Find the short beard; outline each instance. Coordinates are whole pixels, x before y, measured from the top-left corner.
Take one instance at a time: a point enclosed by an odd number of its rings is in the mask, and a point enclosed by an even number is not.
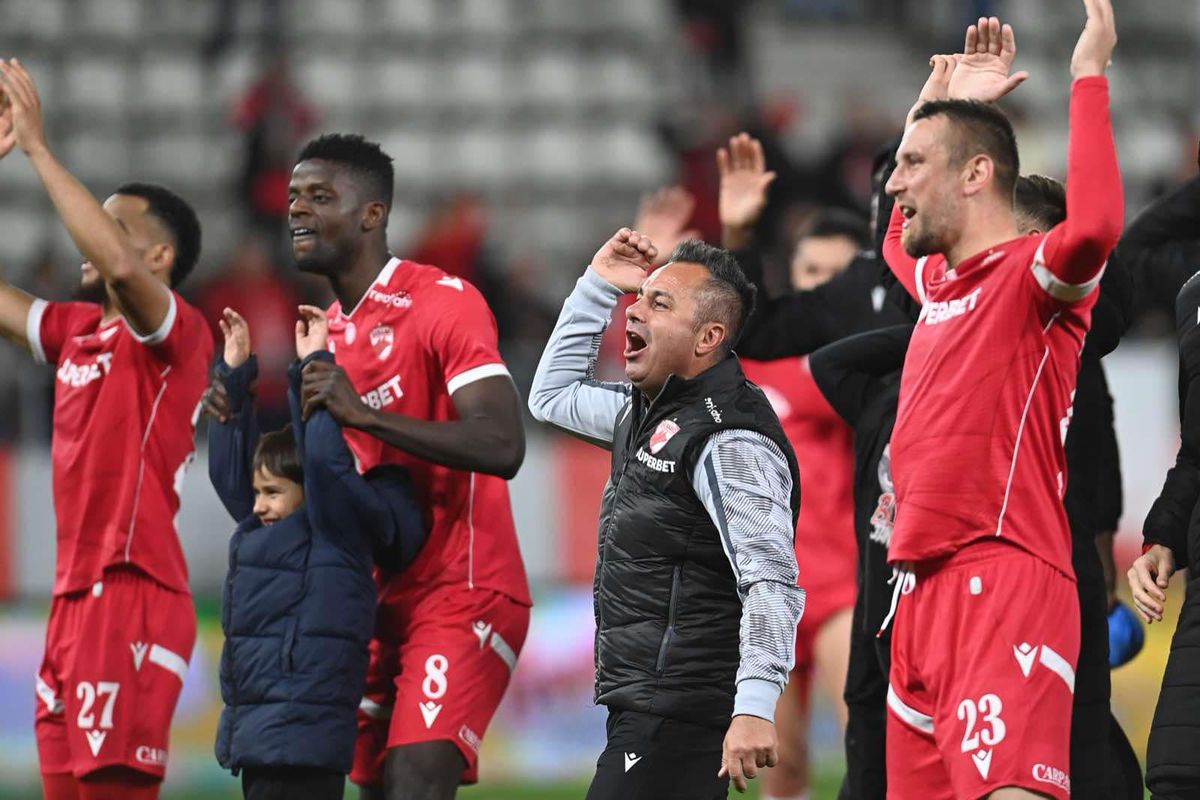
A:
[[[103,305],[107,298],[107,285],[103,279],[98,279],[88,283],[81,283],[77,288],[74,294],[74,299],[80,302],[93,303]]]

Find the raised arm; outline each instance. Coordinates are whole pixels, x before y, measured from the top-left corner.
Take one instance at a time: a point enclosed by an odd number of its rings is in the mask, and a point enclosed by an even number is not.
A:
[[[706,443],[695,466],[692,487],[720,533],[743,604],[740,634],[740,663],[731,725],[725,739],[723,771],[728,771],[739,791],[745,788],[744,777],[754,777],[759,757],[772,766],[776,757],[776,737],[773,724],[775,707],[793,665],[796,627],[804,610],[805,593],[797,584],[798,570],[794,548],[794,523],[790,506],[793,478],[784,454],[766,437],[750,431],[732,430],[715,433]]]
[[[225,340],[223,357],[215,367],[215,377],[202,399],[202,408],[211,418],[208,428],[210,481],[230,515],[238,522],[252,514],[254,503],[252,460],[259,436],[255,409],[249,389],[257,377],[257,360],[251,353],[249,329],[243,318],[231,309],[226,308],[219,323]]]
[[[1034,270],[1046,291],[1058,299],[1069,301],[1085,296],[1094,286],[1110,253],[1117,243],[1123,223],[1124,198],[1110,116],[1108,83],[1105,74],[1117,41],[1111,0],[1083,0],[1087,13],[1087,22],[1075,48],[1071,64],[1072,77],[1066,190],[1067,218],[1048,234],[1041,248],[1043,264],[1049,275]]]
[[[595,379],[595,365],[602,336],[612,317],[612,311],[621,295],[637,290],[657,256],[657,248],[638,232],[623,227],[601,248],[567,300],[537,368],[530,392],[529,409],[536,420],[549,423],[573,435],[607,449],[611,447],[618,412],[631,400],[632,388],[628,383],[604,382]]]
[[[97,199],[52,154],[45,140],[40,99],[34,82],[17,60],[0,61],[0,83],[10,103],[16,142],[28,156],[68,232],[83,256],[94,266],[113,291],[121,312],[136,333],[148,336],[160,330],[170,311],[173,299],[168,287],[146,267],[127,234],[116,220],[106,212]],[[1,311],[5,318],[0,324],[6,324],[8,315]]]

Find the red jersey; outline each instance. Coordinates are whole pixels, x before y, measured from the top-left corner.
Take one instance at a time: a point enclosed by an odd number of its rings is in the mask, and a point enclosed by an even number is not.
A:
[[[457,389],[482,378],[509,374],[498,352],[496,320],[475,286],[434,267],[392,258],[354,309],[345,312],[337,301],[328,310],[331,349],[365,403],[377,409],[430,421],[452,421],[458,418],[451,396]],[[414,457],[364,432],[348,429],[344,435],[363,473],[380,464],[397,464],[408,468],[419,494],[430,534],[418,558],[383,589],[384,596],[418,598],[434,586],[460,583],[464,589],[483,588],[503,593],[522,604],[530,605],[528,586],[516,536],[506,481],[496,476],[453,469]]]
[[[853,432],[828,404],[812,377],[806,356],[766,361],[741,360],[745,375],[763,390],[775,411],[796,454],[801,481],[802,501],[796,527],[795,550],[801,569],[800,583],[811,591],[820,583],[855,582],[857,549],[854,535],[853,466]]]
[[[214,345],[202,314],[172,291],[170,309],[160,329],[146,337],[134,333],[121,316],[102,324],[99,304],[35,301],[28,316],[27,337],[36,361],[57,365],[52,438],[53,492],[57,525],[55,596],[92,587],[108,566],[131,564],[171,590],[189,592],[187,570],[175,523],[184,472],[193,457],[195,424]]]
[[[1064,444],[1081,352],[1105,259],[1120,234],[1124,206],[1108,110],[1107,80],[1083,78],[1072,85],[1066,220],[1047,233],[1000,243],[949,268],[941,255],[913,261],[900,247],[902,216],[894,211],[883,253],[890,267],[923,305],[904,364],[896,425],[891,440],[891,462],[896,489],[897,514],[889,551],[889,561],[915,561],[947,555],[976,540],[1001,537],[1041,558],[1068,576],[1072,575],[1069,527],[1061,499],[1066,484]]]

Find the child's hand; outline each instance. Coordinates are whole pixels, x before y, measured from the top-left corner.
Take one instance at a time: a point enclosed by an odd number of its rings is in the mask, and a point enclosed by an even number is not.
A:
[[[328,322],[324,311],[313,306],[303,305],[298,307],[300,318],[296,323],[296,343],[297,355],[302,360],[314,352],[327,349],[328,337]]]
[[[238,313],[227,307],[223,312],[223,319],[219,320],[219,326],[224,337],[224,360],[227,366],[234,369],[241,366],[249,357],[251,353],[251,345],[248,324]]]

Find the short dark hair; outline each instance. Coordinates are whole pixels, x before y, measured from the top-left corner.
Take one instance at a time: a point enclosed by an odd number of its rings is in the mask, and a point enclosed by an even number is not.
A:
[[[1045,233],[1066,219],[1066,198],[1064,185],[1055,179],[1041,175],[1032,175],[1018,177],[1015,190],[1015,209],[1025,228],[1035,228]]]
[[[871,243],[867,220],[857,213],[846,209],[832,207],[815,210],[804,222],[798,232],[797,241],[809,238],[844,237],[854,242],[859,249],[868,249]]]
[[[390,210],[394,191],[394,171],[391,157],[384,152],[378,143],[369,141],[359,134],[330,133],[322,135],[306,144],[298,156],[297,162],[313,159],[329,161],[346,166],[357,175],[366,179],[366,188],[372,199],[382,201]]]
[[[728,251],[707,244],[698,240],[687,240],[676,246],[669,258],[669,262],[683,262],[699,264],[709,270],[710,276],[698,295],[699,306],[695,324],[702,325],[708,322],[719,321],[725,324],[727,333],[721,349],[724,355],[731,353],[741,335],[746,321],[753,312],[755,304],[756,288],[745,276],[735,257]]]
[[[303,471],[292,428],[290,424],[279,430],[263,434],[259,439],[252,461],[253,474],[263,470],[275,476],[285,478],[303,486]]]
[[[162,185],[139,182],[130,182],[117,187],[115,194],[138,197],[148,201],[148,212],[167,228],[173,240],[174,258],[170,274],[170,284],[172,288],[179,287],[193,270],[198,260],[201,248],[201,227],[194,209],[179,195]]]
[[[940,115],[947,117],[956,133],[956,140],[950,150],[951,158],[961,163],[972,156],[982,153],[990,157],[995,166],[995,173],[998,189],[1007,197],[1012,198],[1020,171],[1018,147],[1011,123],[1005,114],[994,105],[977,101],[959,100],[941,100],[928,102],[921,106],[913,117],[915,121]]]

